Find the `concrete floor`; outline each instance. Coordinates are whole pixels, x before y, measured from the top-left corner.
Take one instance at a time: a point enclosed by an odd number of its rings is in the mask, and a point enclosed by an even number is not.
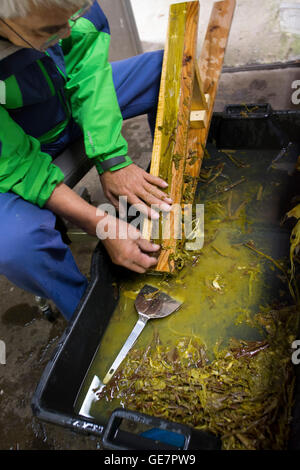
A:
[[[33,296],[17,288],[2,277],[0,281],[1,309],[0,318],[0,337],[6,344],[6,365],[0,365],[0,450],[10,450],[79,449],[94,449],[98,447],[98,442],[71,433],[53,426],[42,425],[32,416],[30,404],[36,386],[57,342],[67,325],[64,319],[59,315],[57,320],[53,323],[48,322],[39,312],[34,300]],[[94,244],[73,246],[73,251],[80,267],[86,275],[89,271],[90,259]]]
[[[56,426],[41,423],[32,416],[31,407],[31,400],[42,373],[52,354],[59,339],[66,328],[67,324],[60,314],[53,308],[58,318],[54,323],[50,323],[42,316],[37,307],[33,296],[19,289],[0,275],[0,339],[6,343],[6,365],[0,365],[0,450],[60,450],[64,449],[91,450],[102,448],[99,440],[82,436]],[[142,117],[128,121],[124,126],[123,134],[128,141],[131,155],[140,165],[146,167],[151,159],[151,139],[146,118]],[[89,275],[92,254],[97,244],[97,239],[84,241],[82,238],[71,245],[72,252],[83,274]],[[95,205],[105,201],[96,171],[92,170],[76,189],[85,186],[88,190]]]

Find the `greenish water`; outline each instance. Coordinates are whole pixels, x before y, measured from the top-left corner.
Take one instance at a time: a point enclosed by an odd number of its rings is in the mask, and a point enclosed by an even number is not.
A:
[[[181,337],[195,337],[205,345],[212,360],[216,346],[224,349],[232,337],[250,341],[261,339],[261,333],[250,325],[248,320],[262,309],[274,304],[293,305],[288,285],[282,269],[289,269],[289,232],[280,222],[285,212],[285,200],[292,180],[284,166],[279,169],[270,167],[278,152],[270,151],[257,152],[245,151],[226,154],[211,148],[203,164],[203,174],[208,179],[202,178],[197,196],[197,202],[205,204],[205,247],[198,253],[191,253],[189,263],[175,276],[168,277],[150,274],[142,276],[134,275],[122,283],[120,301],[112,317],[84,383],[76,405],[76,411],[80,409],[94,375],[103,379],[138,319],[133,303],[139,291],[146,283],[158,287],[183,303],[179,311],[167,318],[149,321],[134,348],[146,348],[152,340],[154,335],[158,333],[162,344],[173,346]],[[121,405],[115,401],[107,403],[103,400],[93,404],[90,414],[101,421],[106,420],[112,410]],[[219,164],[224,164],[222,174],[210,183]],[[259,253],[244,245],[250,241]]]

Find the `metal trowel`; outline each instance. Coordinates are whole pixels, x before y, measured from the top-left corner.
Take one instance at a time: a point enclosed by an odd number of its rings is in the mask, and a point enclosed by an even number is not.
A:
[[[149,285],[145,285],[137,296],[135,303],[135,307],[138,313],[139,317],[135,326],[111,367],[102,382],[98,376],[94,376],[88,392],[80,410],[79,414],[83,416],[90,417],[90,409],[93,402],[97,401],[97,395],[109,382],[129,352],[137,340],[149,320],[167,317],[178,310],[182,303],[172,298],[165,293],[154,287]]]
[[[168,316],[178,310],[181,305],[181,303],[158,289],[149,285],[145,285],[138,295],[135,302],[135,306],[139,316],[139,318],[135,326],[120,352],[103,380],[103,384],[106,385],[111,379],[120,365],[123,361],[137,340],[149,320],[163,318]]]

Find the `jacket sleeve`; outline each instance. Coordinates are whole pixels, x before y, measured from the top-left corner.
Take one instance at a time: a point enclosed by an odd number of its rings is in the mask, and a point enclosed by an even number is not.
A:
[[[115,171],[131,164],[132,162],[128,155],[128,145],[121,133],[123,122],[121,111],[118,102],[112,76],[112,69],[108,59],[110,36],[107,32],[99,31],[93,23],[85,18],[81,18],[74,27],[70,37],[61,42],[65,58],[67,77],[66,92],[70,102],[73,117],[83,131],[86,152],[88,157],[94,159],[96,167],[100,175],[107,170]]]
[[[41,207],[43,207],[50,197],[56,186],[64,180],[64,175],[58,167],[52,164],[52,160],[51,156],[45,153],[41,152],[40,144],[38,140],[26,134],[23,130],[9,115],[3,106],[0,106],[0,193],[14,192],[25,200]]]

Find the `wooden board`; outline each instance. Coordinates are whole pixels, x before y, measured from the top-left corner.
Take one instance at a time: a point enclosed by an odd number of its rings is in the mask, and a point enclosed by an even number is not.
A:
[[[168,36],[168,43],[165,54],[157,127],[160,131],[156,133],[152,160],[151,173],[162,177],[168,181],[171,189],[170,193],[175,204],[188,204],[193,203],[206,145],[226,49],[236,4],[236,0],[224,0],[214,3],[203,47],[199,60],[190,60],[187,64],[186,57],[194,57],[197,37],[196,22],[198,25],[199,6],[198,2],[193,2],[171,6]],[[173,51],[174,47],[182,52],[182,44],[179,40],[179,36],[183,31],[177,27],[174,33],[175,23],[174,18],[178,15],[185,16],[184,51],[180,82],[181,97],[178,102],[179,106],[176,110],[177,126],[173,124],[164,134],[166,117],[170,115],[175,110],[169,107],[167,98],[168,82],[166,78],[174,66],[174,58]],[[172,232],[168,241],[162,241],[162,250],[156,270],[162,272],[169,272],[174,270],[174,263],[172,259],[176,253],[177,241]],[[203,122],[197,123],[191,121],[191,111],[203,111]],[[147,222],[143,235],[146,238],[151,239],[151,223]],[[180,216],[174,212],[171,218],[171,227],[175,226],[173,218]],[[179,76],[175,76],[174,80],[179,80]],[[173,82],[173,89],[177,88]],[[165,137],[170,140],[167,143]]]
[[[210,101],[207,120],[209,125],[205,128],[200,130],[190,129],[188,140],[188,154],[190,157],[191,164],[187,164],[185,173],[189,182],[185,187],[184,193],[189,192],[185,202],[193,202],[197,186],[208,136],[216,98],[226,50],[236,4],[236,0],[225,0],[220,2],[216,2],[213,7],[203,48],[198,62],[199,74],[201,78],[205,95],[209,95]],[[195,180],[191,187],[191,176]]]
[[[197,42],[199,15],[199,1],[195,2],[188,2],[172,5],[170,9],[167,44],[165,49],[157,119],[153,150],[151,169],[151,174],[165,179],[169,184],[168,191],[175,204],[181,204],[183,188],[183,179],[193,94],[195,79],[195,72],[197,53]],[[175,238],[176,215],[173,211],[170,215],[170,239],[161,241],[162,247],[162,254],[158,262],[157,271],[168,271],[173,267],[169,265],[169,255],[176,250],[177,242]],[[151,238],[152,224],[148,220],[145,225],[143,234],[144,238]]]

